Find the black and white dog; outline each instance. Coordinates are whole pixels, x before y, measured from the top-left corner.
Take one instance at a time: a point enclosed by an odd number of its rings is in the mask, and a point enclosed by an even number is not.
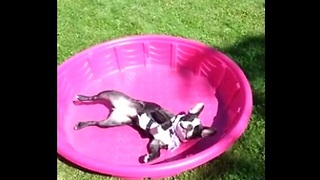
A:
[[[160,157],[160,149],[168,149],[172,150],[178,147],[182,143],[192,139],[210,136],[217,132],[215,128],[207,127],[203,126],[199,118],[199,115],[202,111],[204,107],[204,103],[198,103],[186,113],[174,114],[155,103],[135,99],[121,92],[113,90],[106,90],[92,96],[77,95],[77,99],[80,101],[95,101],[99,100],[106,101],[112,105],[112,111],[106,119],[99,121],[85,121],[77,123],[74,127],[75,131],[89,126],[108,127],[112,127],[124,125],[132,125],[138,127],[152,136],[152,138],[148,146],[149,153],[144,156],[143,157],[144,164],[150,162]]]

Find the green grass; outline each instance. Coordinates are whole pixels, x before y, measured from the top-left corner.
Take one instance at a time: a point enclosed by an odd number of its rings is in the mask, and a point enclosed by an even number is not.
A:
[[[264,0],[152,0],[141,0],[137,1],[129,0],[58,0],[58,64],[81,50],[106,40],[134,34],[164,34],[175,35],[198,40],[217,48],[232,57],[243,69],[247,75],[253,88],[254,98],[254,111],[248,128],[241,138],[236,142],[232,148],[216,159],[193,170],[169,179],[183,179],[252,180],[264,179],[265,173],[264,165],[265,155],[265,101],[264,48],[265,39],[264,32]],[[79,170],[58,160],[58,180],[103,180],[116,179]]]

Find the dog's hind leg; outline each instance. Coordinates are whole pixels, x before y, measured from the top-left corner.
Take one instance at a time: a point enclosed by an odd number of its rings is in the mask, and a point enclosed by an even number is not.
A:
[[[85,127],[94,126],[105,128],[110,127],[120,126],[124,125],[128,125],[132,124],[132,119],[127,116],[123,114],[122,114],[118,111],[113,111],[106,119],[99,121],[83,121],[78,123],[74,126],[74,130],[79,130],[85,128]]]
[[[112,90],[107,90],[91,96],[81,95],[77,95],[77,99],[80,101],[90,101],[101,100],[105,100],[109,101],[114,105],[118,104],[119,102],[124,103],[130,104],[133,103],[134,100],[132,98],[125,94],[121,92]],[[121,104],[122,107],[123,104]],[[118,108],[117,106],[116,108]]]

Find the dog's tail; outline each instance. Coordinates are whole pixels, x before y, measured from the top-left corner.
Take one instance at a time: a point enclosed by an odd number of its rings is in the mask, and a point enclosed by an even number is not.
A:
[[[97,100],[99,96],[95,95],[96,96],[91,96],[77,95],[77,99],[80,101],[92,101]]]

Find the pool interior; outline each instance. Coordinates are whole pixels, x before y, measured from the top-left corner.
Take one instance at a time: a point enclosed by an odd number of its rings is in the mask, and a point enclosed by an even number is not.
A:
[[[103,104],[77,105],[73,103],[77,94],[86,94],[91,95],[106,89],[115,89],[126,93],[135,98],[155,102],[175,112],[186,111],[198,102],[204,102],[205,107],[200,116],[205,126],[215,126],[219,132],[213,137],[187,142],[174,152],[162,151],[160,157],[155,164],[182,159],[196,154],[212,146],[222,138],[235,124],[241,114],[245,95],[237,78],[231,69],[215,54],[208,54],[208,50],[187,44],[176,44],[164,42],[134,42],[116,46],[106,47],[102,46],[93,52],[88,52],[68,67],[58,72],[58,78],[61,82],[58,86],[58,136],[64,137],[64,145],[89,158],[111,164],[134,165],[139,165],[138,157],[147,153],[146,146],[150,139],[141,137],[137,131],[128,126],[117,127],[105,129],[94,127],[87,128],[79,131],[74,131],[73,126],[79,121],[104,119],[108,114],[108,110]]]

